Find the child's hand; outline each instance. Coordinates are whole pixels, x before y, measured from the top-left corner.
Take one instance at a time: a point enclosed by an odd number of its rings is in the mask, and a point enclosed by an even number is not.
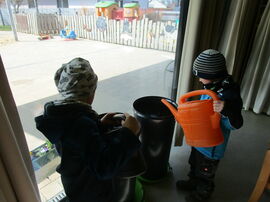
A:
[[[107,113],[106,115],[101,118],[101,121],[102,125],[109,126],[115,126],[119,125],[119,121],[113,118],[114,116],[118,114],[119,113]]]
[[[122,126],[125,127],[129,128],[136,136],[138,136],[140,131],[140,125],[136,118],[135,118],[127,113],[123,114],[125,115],[126,119],[122,121]]]
[[[216,101],[213,101],[213,108],[214,112],[218,112],[219,113],[223,110],[225,102],[220,100]]]

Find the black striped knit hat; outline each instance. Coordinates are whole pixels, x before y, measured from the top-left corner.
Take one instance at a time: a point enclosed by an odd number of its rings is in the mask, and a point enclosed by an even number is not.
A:
[[[212,49],[208,49],[199,54],[199,55],[195,60],[193,64],[193,73],[200,78],[209,79],[216,79],[224,77],[228,75],[225,58],[221,53],[217,51]]]

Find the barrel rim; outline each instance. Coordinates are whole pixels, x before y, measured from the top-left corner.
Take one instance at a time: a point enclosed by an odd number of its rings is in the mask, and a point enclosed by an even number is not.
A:
[[[162,104],[161,99],[167,99],[172,100],[170,99],[165,97],[159,96],[143,96],[145,97],[141,97],[137,99],[133,102],[133,108],[134,114],[138,114],[139,116],[143,116],[149,118],[157,120],[162,120],[166,118],[174,118],[173,115],[165,105],[164,104],[164,109],[168,110],[169,113],[167,115],[155,116],[147,114],[147,115],[142,113],[142,112],[136,109],[135,108],[136,103],[137,103],[144,99],[160,99],[160,102],[163,106],[163,102]]]

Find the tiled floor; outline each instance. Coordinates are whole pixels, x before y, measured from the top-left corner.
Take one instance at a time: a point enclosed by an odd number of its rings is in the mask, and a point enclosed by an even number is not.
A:
[[[42,200],[43,201],[45,202],[52,198],[56,195],[62,191],[63,191],[63,187],[61,182],[60,175],[56,172],[50,176],[42,181],[38,185],[40,192],[40,193]]]

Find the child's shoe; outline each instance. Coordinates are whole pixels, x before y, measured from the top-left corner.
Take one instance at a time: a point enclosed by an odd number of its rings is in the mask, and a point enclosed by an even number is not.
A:
[[[176,185],[177,189],[187,191],[192,191],[196,189],[197,184],[197,180],[193,178],[188,179],[190,180],[178,180],[176,183]]]

